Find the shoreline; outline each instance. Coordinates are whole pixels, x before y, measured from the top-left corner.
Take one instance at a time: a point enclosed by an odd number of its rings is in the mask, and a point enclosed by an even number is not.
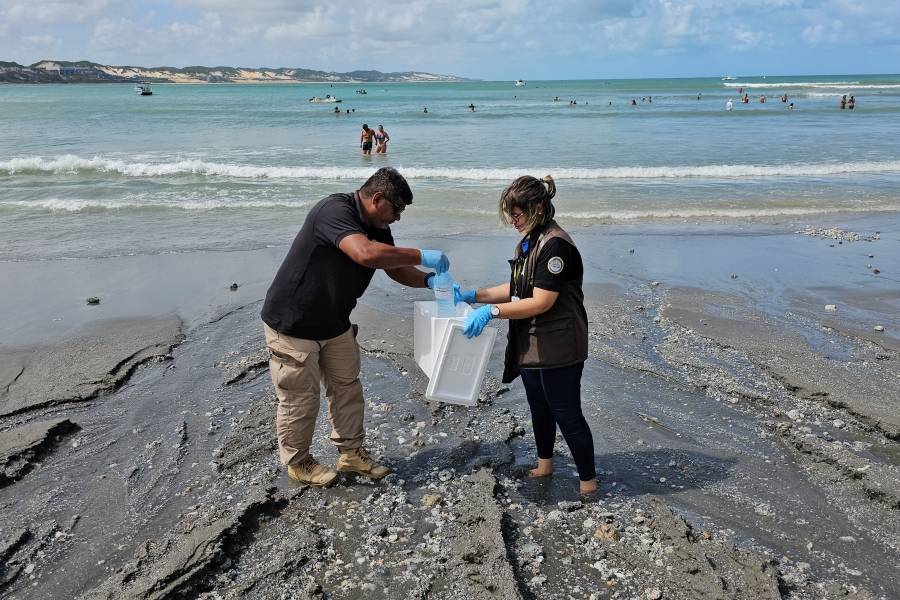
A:
[[[866,253],[876,254],[887,278],[900,271],[900,218],[844,222],[844,228],[879,221],[881,240],[849,243],[779,231],[707,230],[657,232],[574,229],[585,263],[585,292],[591,333],[582,404],[593,431],[601,478],[600,495],[581,501],[570,458],[560,439],[554,477],[541,481],[520,477],[533,457],[533,441],[522,384],[499,385],[505,339],[498,336],[478,406],[470,409],[424,401],[425,379],[412,359],[412,301],[428,299],[428,291],[403,289],[378,273],[352,318],[360,327],[369,447],[396,471],[380,484],[345,477],[335,488],[316,490],[288,482],[274,452],[272,394],[258,313],[260,300],[285,249],[144,256],[24,265],[11,286],[23,293],[1,312],[28,305],[52,333],[52,316],[77,303],[66,327],[132,314],[113,329],[136,334],[119,347],[108,336],[53,371],[62,382],[101,381],[110,368],[142,348],[157,347],[113,388],[81,398],[70,382],[70,401],[0,417],[0,455],[15,481],[0,486],[0,506],[10,519],[0,529],[8,567],[0,573],[0,591],[22,597],[156,597],[168,594],[278,598],[284,585],[311,598],[488,597],[500,590],[510,598],[700,598],[889,599],[900,584],[894,561],[900,545],[900,436],[894,434],[900,399],[900,292],[894,282],[865,270]],[[467,285],[501,282],[513,236],[498,233],[430,239],[450,253],[454,275]],[[0,402],[20,401],[39,388],[26,375],[2,374]],[[82,307],[84,292],[70,287],[86,278],[93,287],[114,282],[98,307]],[[334,459],[321,415],[313,452],[325,461]],[[57,334],[39,332],[30,340],[52,354]],[[887,329],[876,337],[870,321],[878,315]],[[403,224],[396,228],[398,243],[414,245],[423,240],[402,238]],[[110,356],[86,370],[84,356]],[[177,333],[171,318],[152,323],[151,315],[178,315]],[[836,313],[823,311],[826,298],[839,305]],[[242,281],[237,293],[226,290],[231,279]]]
[[[112,81],[79,81],[75,82],[57,81],[43,81],[21,82],[0,81],[0,85],[89,85],[108,84],[131,85],[138,83],[149,83],[154,86],[179,85],[232,85],[255,84],[299,84],[303,85],[316,84],[321,85],[325,84],[330,85],[337,84],[341,85],[348,84],[356,85],[363,84],[373,85],[429,83],[451,83],[484,82],[480,80],[430,80],[426,79],[397,81],[353,81],[349,80],[335,81],[293,80],[261,80],[242,80],[222,82],[190,81],[156,81],[134,80]]]
[[[468,78],[446,79],[422,79],[398,81],[377,81],[355,80],[330,81],[324,80],[305,80],[273,81],[258,80],[261,83],[336,83],[347,84],[370,83],[486,83],[509,83],[515,80],[488,80]],[[607,82],[654,81],[679,81],[702,80],[722,81],[718,75],[710,76],[660,77],[606,78],[569,79],[540,79],[528,80],[529,84],[540,83],[582,82],[594,81]],[[845,78],[857,76],[872,77],[895,78],[900,77],[900,73],[853,73],[839,74],[824,74],[751,75],[743,77],[732,83],[740,84],[742,79],[760,79],[835,78]],[[236,83],[255,83],[257,80],[249,81],[209,82],[199,81],[183,82],[171,81],[158,83],[173,84],[189,83],[194,84],[206,84],[210,85]],[[19,84],[26,85],[37,83],[62,84],[69,84],[65,81],[53,82],[34,81],[30,82],[16,82],[0,81],[0,85],[6,84],[15,85]],[[78,84],[113,83],[130,83],[126,81],[101,81],[72,82]],[[749,83],[758,84],[767,83],[767,81]],[[780,81],[772,81],[777,86]]]

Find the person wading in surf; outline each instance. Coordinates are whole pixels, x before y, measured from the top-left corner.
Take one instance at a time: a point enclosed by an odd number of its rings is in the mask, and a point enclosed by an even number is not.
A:
[[[371,155],[373,138],[375,134],[373,130],[369,128],[367,124],[363,124],[360,137],[360,146],[361,146],[363,155]],[[349,108],[348,113],[349,115]]]
[[[374,134],[375,144],[376,142],[375,154],[386,154],[387,148],[387,144],[391,138],[380,123],[377,130]]]

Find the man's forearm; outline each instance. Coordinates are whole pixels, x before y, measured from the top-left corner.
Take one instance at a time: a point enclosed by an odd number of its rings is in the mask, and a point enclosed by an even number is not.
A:
[[[359,262],[365,266],[371,268],[388,270],[403,267],[412,267],[421,264],[421,254],[419,250],[414,248],[399,248],[387,244],[373,243],[366,248],[365,254]]]
[[[430,273],[416,268],[408,266],[392,269],[386,269],[385,273],[395,281],[406,286],[416,288],[426,288],[425,277]]]

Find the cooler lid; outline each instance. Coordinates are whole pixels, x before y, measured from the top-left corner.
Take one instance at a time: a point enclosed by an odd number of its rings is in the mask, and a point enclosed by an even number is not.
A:
[[[493,327],[486,327],[480,336],[468,340],[463,333],[464,325],[458,322],[451,322],[446,329],[432,372],[426,391],[426,399],[469,406],[475,406],[486,369],[497,334],[497,329]]]

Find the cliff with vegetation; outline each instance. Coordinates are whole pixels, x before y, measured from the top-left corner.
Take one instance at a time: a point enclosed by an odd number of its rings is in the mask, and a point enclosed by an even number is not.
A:
[[[341,82],[405,82],[428,81],[464,81],[460,77],[419,72],[402,72],[384,73],[377,71],[361,70],[342,73],[321,71],[299,68],[255,68],[191,66],[182,68],[164,67],[111,66],[85,61],[74,62],[45,60],[27,66],[12,62],[0,62],[0,83],[91,83],[144,81],[166,83],[242,83]]]

